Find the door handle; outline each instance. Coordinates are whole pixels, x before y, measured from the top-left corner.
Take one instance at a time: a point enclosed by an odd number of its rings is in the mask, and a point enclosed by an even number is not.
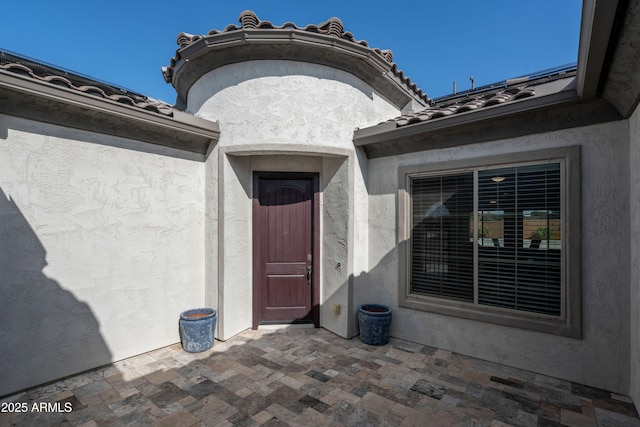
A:
[[[312,277],[312,266],[308,265],[306,268],[306,274],[308,285],[311,285]]]

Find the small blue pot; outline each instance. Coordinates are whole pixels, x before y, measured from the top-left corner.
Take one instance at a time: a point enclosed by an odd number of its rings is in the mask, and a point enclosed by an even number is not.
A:
[[[179,327],[182,346],[185,351],[194,353],[205,351],[213,347],[215,338],[215,331],[217,318],[217,314],[216,310],[209,308],[201,308],[184,311],[180,314]]]
[[[371,345],[383,345],[389,342],[390,325],[392,318],[392,310],[388,307],[376,304],[363,304],[358,311],[358,319],[360,331],[360,338],[363,343]]]

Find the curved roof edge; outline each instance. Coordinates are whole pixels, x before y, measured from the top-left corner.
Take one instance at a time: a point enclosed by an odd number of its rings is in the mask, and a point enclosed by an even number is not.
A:
[[[177,36],[178,49],[169,66],[163,68],[164,79],[173,85],[178,94],[178,105],[186,103],[188,90],[201,77],[208,72],[224,65],[255,60],[288,60],[315,63],[332,67],[351,73],[368,83],[398,107],[403,108],[413,101],[423,106],[430,105],[431,99],[399,69],[393,60],[392,51],[371,48],[366,41],[356,40],[352,33],[344,31],[343,23],[337,18],[332,18],[321,24],[299,27],[289,21],[280,26],[274,26],[270,21],[261,21],[253,11],[243,11],[239,18],[240,25],[230,25],[221,31],[213,29],[206,35],[193,35],[182,33]]]

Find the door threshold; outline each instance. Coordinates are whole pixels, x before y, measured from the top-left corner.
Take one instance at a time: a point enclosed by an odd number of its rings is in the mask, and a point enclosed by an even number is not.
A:
[[[308,329],[315,328],[315,325],[312,323],[296,323],[292,324],[291,323],[287,324],[261,324],[258,326],[258,330],[267,330],[288,329]]]

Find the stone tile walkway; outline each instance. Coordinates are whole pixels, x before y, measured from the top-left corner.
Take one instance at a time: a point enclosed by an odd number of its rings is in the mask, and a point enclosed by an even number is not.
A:
[[[184,353],[178,344],[119,362],[109,366],[1,400],[4,410],[26,408],[28,413],[0,412],[0,425],[37,426],[67,425],[84,426],[231,426],[296,426],[498,426],[511,425],[534,426],[640,426],[638,414],[629,398],[562,380],[508,367],[393,338],[389,345],[378,347],[364,345],[358,339],[344,340],[323,329],[249,330],[226,342],[217,342],[211,351],[195,354]]]

